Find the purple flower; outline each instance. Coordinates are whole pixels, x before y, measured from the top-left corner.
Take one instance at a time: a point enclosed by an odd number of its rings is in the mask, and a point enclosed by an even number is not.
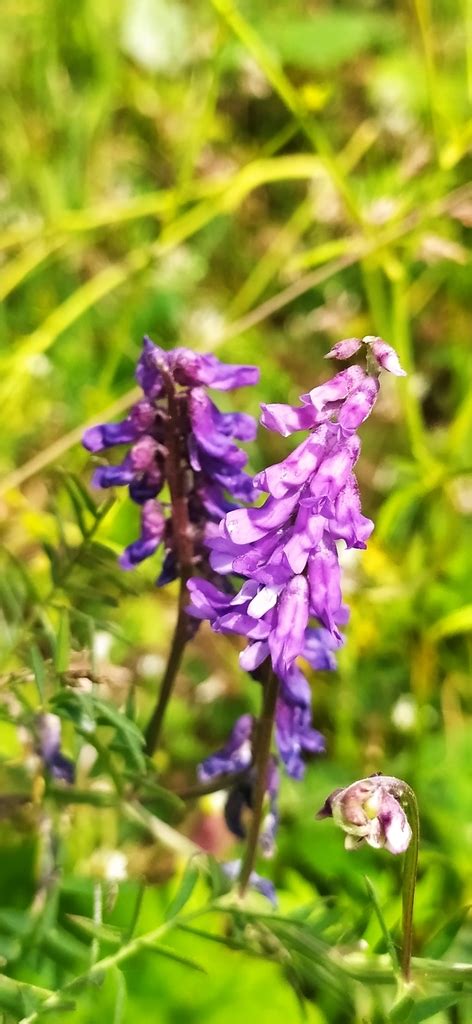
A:
[[[98,466],[93,477],[94,485],[101,488],[127,486],[132,500],[142,507],[140,538],[127,547],[120,560],[121,567],[129,569],[153,554],[162,543],[165,553],[163,568],[157,584],[163,585],[179,575],[179,540],[174,536],[172,516],[167,515],[158,497],[167,482],[174,500],[169,474],[178,476],[187,508],[196,560],[204,558],[204,536],[209,524],[215,524],[241,501],[251,501],[255,493],[251,479],[244,470],[248,456],[234,442],[253,440],[256,430],[254,418],[242,413],[221,413],[204,389],[210,387],[224,391],[256,382],[260,373],[255,366],[225,365],[212,355],[204,356],[182,347],[166,352],[144,337],[143,349],[137,365],[136,376],[144,394],[122,422],[91,427],[84,433],[83,444],[91,452],[98,453],[117,445],[130,446],[119,464]],[[174,453],[171,458],[169,439]]]
[[[253,753],[252,740],[254,729],[254,718],[249,714],[245,714],[237,720],[225,745],[215,753],[209,756],[199,767],[199,778],[203,782],[222,776],[222,786],[229,783],[223,777],[234,774],[236,779],[229,789],[224,813],[226,823],[230,831],[238,838],[245,839],[246,830],[242,815],[248,810],[252,810],[256,773],[253,763]],[[278,770],[273,757],[269,764],[266,782],[266,788],[269,804],[260,837],[260,844],[265,856],[272,856],[278,822],[277,802],[279,786]]]
[[[391,854],[400,854],[406,851],[412,837],[412,832],[406,815],[397,797],[401,797],[405,790],[405,784],[395,778],[376,775],[356,782],[346,788],[336,790],[330,795],[317,815],[318,818],[332,817],[346,834],[345,845],[348,850],[356,849],[365,842],[373,848],[386,848]]]
[[[61,753],[60,749],[61,741],[61,721],[57,715],[50,713],[44,713],[37,716],[38,752],[42,758],[47,771],[51,777],[72,784],[75,777],[75,767],[71,760]]]
[[[199,777],[202,782],[209,780],[224,774],[239,773],[248,768],[252,762],[252,754],[251,739],[254,723],[251,714],[245,714],[238,719],[224,747],[206,759],[199,768]]]
[[[249,643],[240,655],[240,666],[253,673],[269,657],[281,685],[276,717],[276,736],[279,752],[289,774],[299,778],[303,772],[303,755],[320,753],[324,747],[322,736],[311,727],[310,691],[296,661],[303,657],[315,668],[334,668],[334,651],[342,641],[340,629],[348,620],[349,612],[342,599],[338,544],[342,540],[347,548],[364,548],[374,524],[362,514],[354,467],[361,451],[357,430],[371,411],[379,392],[378,371],[369,374],[360,366],[354,364],[301,397],[302,407],[262,405],[261,423],[286,435],[303,428],[311,432],[282,462],[268,467],[256,476],[253,485],[269,493],[261,506],[227,511],[219,526],[206,532],[211,568],[220,575],[238,575],[245,579],[237,594],[224,592],[204,580],[190,581],[191,615],[209,620],[214,631],[244,636]],[[329,355],[344,359],[363,347],[377,363],[398,374],[395,352],[380,339],[349,339],[336,345]]]
[[[335,358],[340,360],[344,360],[349,358],[359,350],[363,344],[369,347],[378,367],[386,370],[397,376],[405,376],[406,374],[400,365],[397,354],[393,348],[380,337],[372,336],[366,336],[362,339],[356,338],[352,338],[346,339],[335,344],[327,354],[325,358]]]
[[[275,888],[272,882],[253,871],[250,876],[249,881],[249,886],[256,891],[268,899],[275,908],[277,907],[277,900]],[[230,882],[236,882],[239,876],[241,869],[241,860],[235,860],[222,864],[222,870]]]

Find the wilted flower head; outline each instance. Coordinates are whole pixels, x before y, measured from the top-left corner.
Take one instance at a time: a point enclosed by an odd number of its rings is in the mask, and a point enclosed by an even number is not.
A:
[[[203,537],[208,523],[217,523],[226,512],[237,507],[238,502],[251,500],[254,492],[250,478],[243,469],[248,457],[233,441],[253,440],[256,430],[255,419],[243,413],[221,413],[205,391],[207,387],[225,391],[258,382],[259,372],[255,366],[226,365],[212,355],[201,355],[185,348],[164,351],[145,336],[135,375],[144,393],[124,421],[91,427],[84,433],[83,444],[91,452],[98,453],[117,445],[131,446],[120,464],[98,467],[92,480],[97,487],[127,486],[132,500],[141,507],[141,533],[138,539],[127,547],[120,561],[123,568],[129,569],[154,553],[163,542],[166,554],[159,584],[167,583],[179,574],[178,544],[175,537],[173,520],[165,503],[157,500],[165,484],[169,486],[171,499],[185,500],[197,558],[201,557]]]
[[[412,836],[412,831],[405,813],[399,800],[405,792],[406,786],[398,778],[376,775],[358,781],[343,789],[337,789],[330,795],[317,815],[318,818],[331,817],[346,832],[345,845],[348,850],[356,849],[364,843],[374,848],[385,848],[392,854],[403,854],[408,847]]]

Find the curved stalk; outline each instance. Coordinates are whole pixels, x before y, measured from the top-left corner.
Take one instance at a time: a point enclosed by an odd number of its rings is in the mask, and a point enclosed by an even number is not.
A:
[[[405,854],[403,877],[402,902],[402,938],[401,967],[402,973],[406,981],[410,980],[413,931],[413,913],[418,861],[420,826],[418,805],[415,793],[405,782],[401,786],[402,792],[398,794],[406,804],[409,821],[412,831],[412,836],[410,844]]]

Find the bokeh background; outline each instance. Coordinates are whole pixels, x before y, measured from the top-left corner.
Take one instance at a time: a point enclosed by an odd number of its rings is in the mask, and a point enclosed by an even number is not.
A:
[[[62,803],[59,793],[44,806],[28,730],[41,688],[49,700],[65,680],[96,678],[105,701],[145,724],[174,622],[174,593],[155,593],[156,562],[127,575],[116,568],[116,555],[137,531],[137,513],[119,493],[105,505],[88,488],[92,466],[79,441],[86,424],[119,415],[133,400],[134,366],[144,332],[166,348],[178,343],[261,366],[261,384],[234,397],[238,407],[257,415],[259,401],[292,401],[330,373],[322,357],[335,340],[378,333],[395,346],[409,375],[405,380],[384,379],[381,399],[363,431],[363,451],[358,469],[365,511],[377,524],[368,548],[345,559],[345,593],[353,611],[337,673],[313,678],[315,723],[327,736],[327,756],[309,765],[304,783],[283,782],[279,852],[267,870],[277,883],[283,911],[322,898],[338,941],[366,941],[381,951],[383,939],[362,876],[374,882],[389,928],[398,928],[400,865],[371,851],[348,854],[331,824],[314,822],[314,813],[333,787],[377,770],[407,778],[419,796],[423,832],[416,916],[416,950],[469,959],[472,933],[464,907],[471,902],[472,790],[471,762],[472,496],[472,357],[470,327],[472,12],[470,1],[292,0],[114,0],[98,5],[90,0],[4,0],[0,6],[0,285],[1,531],[4,550],[0,580],[2,615],[0,758],[0,952],[8,975],[56,989],[88,954],[74,914],[89,915],[98,891],[107,890],[113,921],[128,923],[139,897],[142,928],[152,928],[168,903],[183,860],[109,807]],[[147,952],[79,1001],[67,1018],[77,1024],[105,1012],[110,1020],[226,1024],[255,1016],[261,1023],[298,1016],[297,1000],[282,969],[185,935],[173,944],[205,966],[206,976]],[[237,649],[203,629],[187,654],[155,764],[166,787],[191,786],[198,760],[221,743],[238,712],[257,708],[257,687],[238,670]],[[349,1006],[317,977],[307,979],[307,1019],[318,1024],[381,1019],[377,997],[358,987]],[[221,803],[214,797],[192,802],[177,827],[220,857],[234,856],[233,844],[221,821]],[[250,457],[254,471],[284,456],[290,444],[261,430]],[[65,748],[86,773],[83,737],[66,725]],[[466,1002],[433,1018],[439,1022],[471,1020]],[[51,855],[54,861],[47,886],[39,887]],[[112,912],[113,878],[123,884]],[[5,1007],[5,1022],[23,1016]]]

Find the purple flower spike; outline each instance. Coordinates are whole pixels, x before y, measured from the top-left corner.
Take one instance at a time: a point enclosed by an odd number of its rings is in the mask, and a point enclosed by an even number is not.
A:
[[[379,391],[378,373],[371,356],[392,372],[399,373],[396,353],[379,338],[353,339],[338,342],[328,355],[343,360],[370,345],[369,372],[354,364],[300,397],[302,406],[262,405],[262,424],[286,436],[303,428],[311,432],[284,461],[266,468],[254,478],[254,486],[269,493],[263,505],[226,511],[219,528],[207,529],[210,567],[219,574],[242,576],[244,581],[237,595],[201,580],[190,583],[191,613],[197,618],[207,618],[216,632],[244,635],[248,644],[240,655],[240,667],[255,673],[268,657],[281,688],[276,711],[276,739],[279,752],[287,772],[298,779],[303,775],[305,755],[320,754],[324,748],[323,736],[311,727],[311,691],[297,661],[303,658],[314,670],[332,670],[335,666],[335,652],[342,642],[340,629],[349,619],[349,609],[343,604],[338,547],[341,541],[349,548],[364,548],[374,524],[362,514],[357,482],[353,470],[361,449],[357,430],[371,412]],[[202,432],[207,435],[216,420],[207,404],[202,415]],[[204,438],[201,445],[216,451],[214,438]]]
[[[136,372],[136,378],[144,393],[124,421],[90,427],[84,434],[83,444],[90,452],[97,453],[118,445],[130,445],[129,450],[120,464],[98,466],[93,477],[93,485],[102,488],[127,486],[132,500],[143,507],[141,537],[127,547],[120,560],[121,567],[129,569],[154,553],[163,541],[165,549],[165,561],[157,583],[160,587],[180,574],[181,530],[172,515],[177,476],[180,481],[178,493],[184,495],[187,505],[188,533],[192,532],[193,563],[206,562],[205,534],[210,524],[217,525],[226,512],[235,509],[240,501],[251,501],[255,494],[251,478],[244,470],[248,455],[235,444],[235,440],[252,440],[256,432],[256,420],[243,413],[222,413],[206,394],[205,386],[226,390],[257,382],[260,373],[256,367],[224,364],[214,356],[204,356],[181,347],[167,352],[145,337]],[[166,518],[163,505],[157,500],[165,484],[173,481],[174,495],[171,488],[171,514]]]

